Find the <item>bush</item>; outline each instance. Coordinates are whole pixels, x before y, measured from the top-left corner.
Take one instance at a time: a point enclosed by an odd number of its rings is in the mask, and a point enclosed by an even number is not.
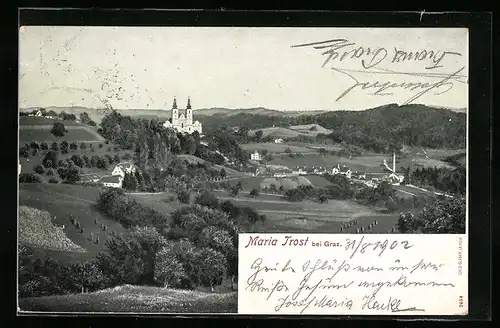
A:
[[[255,188],[251,190],[249,194],[249,196],[254,197],[256,197],[260,195],[260,191],[257,189]]]
[[[176,191],[177,198],[179,201],[180,202],[184,204],[189,204],[190,202],[190,194],[188,190],[184,189],[179,189],[181,190]]]
[[[34,150],[39,150],[40,148],[39,144],[37,143],[39,142],[33,141],[30,143],[30,147]]]
[[[43,174],[45,170],[44,166],[39,164],[40,165],[37,165],[34,169],[35,172],[39,174]]]
[[[48,150],[48,144],[46,142],[42,142],[40,146],[41,150]]]
[[[219,203],[217,197],[211,193],[207,191],[204,191],[195,197],[194,203],[197,204],[211,208],[216,209],[219,207]]]
[[[19,177],[19,182],[22,183],[40,183],[44,182],[44,178],[37,174],[25,173],[21,173]]]
[[[42,161],[43,166],[44,166],[48,168],[56,168],[58,163],[58,157],[56,151],[52,150],[51,150],[47,152]]]

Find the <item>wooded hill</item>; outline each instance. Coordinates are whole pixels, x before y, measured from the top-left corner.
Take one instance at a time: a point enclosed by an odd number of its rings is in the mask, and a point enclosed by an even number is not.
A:
[[[204,116],[200,118],[205,132],[209,132],[217,129],[224,125],[229,126],[243,126],[251,131],[272,126],[285,127],[292,125],[318,124],[333,131],[330,137],[337,142],[343,141],[353,144],[363,146],[367,144],[378,143],[386,144],[394,143],[431,148],[465,148],[466,142],[466,114],[442,108],[438,108],[415,104],[400,106],[396,104],[387,105],[362,111],[334,111],[311,115],[306,114],[298,116],[294,115],[265,115],[240,113],[236,115],[215,114],[211,116]]]

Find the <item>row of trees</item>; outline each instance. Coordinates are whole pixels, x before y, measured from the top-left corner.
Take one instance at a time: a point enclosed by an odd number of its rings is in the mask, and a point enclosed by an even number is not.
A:
[[[91,151],[95,151],[95,146],[91,143],[87,144],[83,142],[79,143],[75,142],[68,143],[67,141],[55,142],[49,145],[48,143],[44,142],[39,143],[35,141],[31,141],[33,142],[24,145],[19,148],[19,155],[26,158],[30,157],[30,155],[37,155],[41,151],[46,151],[50,150],[55,151],[59,151],[63,154],[67,154],[69,151],[73,151],[89,149]],[[103,144],[99,143],[97,147],[99,148],[103,148]],[[120,150],[116,147],[115,147],[114,151]],[[112,151],[110,147],[108,147],[108,151]]]

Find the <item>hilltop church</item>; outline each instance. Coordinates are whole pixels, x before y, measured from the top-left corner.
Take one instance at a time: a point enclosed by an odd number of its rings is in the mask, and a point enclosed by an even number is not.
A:
[[[193,114],[190,101],[190,98],[188,98],[187,105],[185,111],[179,115],[179,112],[176,101],[176,99],[174,96],[173,105],[171,111],[171,116],[170,120],[168,120],[162,125],[166,128],[173,128],[178,132],[191,134],[196,131],[201,135],[202,131],[202,124],[198,121],[193,122]]]

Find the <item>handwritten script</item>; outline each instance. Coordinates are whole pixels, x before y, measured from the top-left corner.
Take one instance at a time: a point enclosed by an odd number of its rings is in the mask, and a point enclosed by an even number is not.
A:
[[[464,53],[442,49],[410,49],[411,40],[404,45],[395,45],[391,48],[372,45],[361,44],[345,38],[339,38],[322,41],[293,45],[292,48],[311,48],[319,51],[321,55],[326,57],[321,67],[328,68],[345,76],[352,82],[336,99],[337,102],[350,94],[360,90],[372,96],[390,96],[404,92],[410,94],[403,104],[410,104],[425,95],[438,96],[449,92],[458,84],[468,84],[467,73],[465,64]]]
[[[463,274],[463,240],[454,235],[394,235],[387,237],[372,235],[333,235],[241,234],[239,252],[238,312],[246,314],[373,314],[379,315],[430,314],[438,315],[455,314],[466,314],[467,276]],[[460,252],[460,264],[455,255]]]

